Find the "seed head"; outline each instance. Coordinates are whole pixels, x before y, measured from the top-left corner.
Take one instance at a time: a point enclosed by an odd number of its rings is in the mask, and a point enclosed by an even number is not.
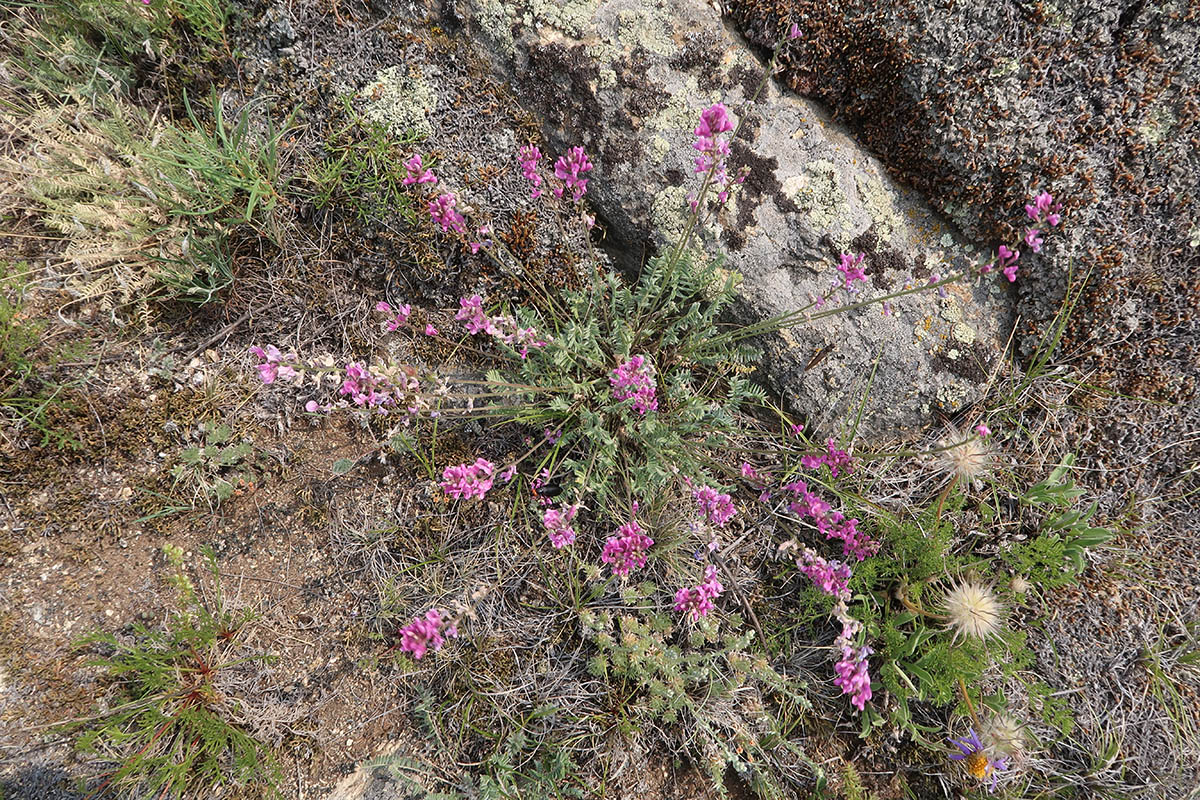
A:
[[[985,475],[990,468],[993,456],[993,449],[983,438],[952,428],[938,444],[942,449],[937,456],[939,467],[945,472],[960,481],[972,481]]]
[[[991,588],[976,580],[968,578],[962,581],[946,594],[944,605],[944,610],[950,626],[955,632],[955,639],[960,635],[967,635],[983,640],[997,634],[1000,628],[1002,608]]]
[[[1025,740],[1022,724],[1009,714],[998,714],[985,721],[983,728],[983,740],[991,747],[1000,753],[1014,758],[1025,749]]]

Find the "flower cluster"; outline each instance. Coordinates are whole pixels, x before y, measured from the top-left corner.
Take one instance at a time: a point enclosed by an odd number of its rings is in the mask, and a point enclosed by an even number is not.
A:
[[[833,439],[829,438],[826,442],[826,452],[818,455],[806,455],[801,458],[801,466],[806,469],[817,469],[824,464],[830,467],[832,477],[837,478],[844,472],[848,475],[853,465],[853,459],[846,451],[836,447]]]
[[[1026,215],[1037,225],[1057,226],[1061,221],[1062,205],[1054,200],[1053,195],[1044,191],[1034,197],[1033,202],[1025,205]],[[1018,269],[1017,264],[1020,254],[1019,250],[1000,245],[995,256],[986,260],[979,268],[980,274],[986,274],[998,267],[1010,283],[1015,281]],[[1043,246],[1042,229],[1035,227],[1029,227],[1022,238],[1034,253],[1040,252]]]
[[[419,660],[430,650],[436,652],[442,648],[446,638],[457,638],[458,633],[453,621],[443,616],[444,612],[431,608],[423,617],[418,617],[411,623],[400,630],[401,640],[400,649],[411,654],[414,659]]]
[[[602,552],[601,561],[611,565],[613,574],[619,576],[627,576],[631,570],[645,566],[647,559],[646,552],[654,543],[653,539],[645,534],[636,520],[631,520],[618,528],[615,536],[608,538]]]
[[[841,657],[835,665],[836,676],[833,682],[846,694],[851,696],[851,703],[861,712],[872,697],[868,658],[873,652],[868,646],[855,647],[853,641],[862,628],[861,623],[850,616],[847,605],[851,596],[848,586],[851,575],[849,566],[834,560],[826,560],[809,548],[802,548],[796,560],[797,567],[809,577],[818,589],[837,600],[831,614],[842,624],[842,630],[834,645]]]
[[[352,362],[345,367],[345,377],[338,391],[340,395],[348,397],[355,406],[381,410],[383,412],[397,405],[398,393],[389,379],[385,376],[373,374],[365,365],[359,362]],[[411,380],[416,381],[415,375]]]
[[[707,565],[705,572],[705,581],[692,588],[680,588],[675,594],[675,611],[690,613],[692,620],[696,621],[705,616],[714,608],[714,600],[719,598],[724,588],[718,579],[716,565]]]
[[[834,680],[835,685],[842,689],[843,693],[851,696],[851,703],[860,711],[865,710],[865,705],[872,697],[868,658],[874,651],[866,645],[855,649],[849,642],[853,635],[846,636],[850,628],[845,628],[835,645],[841,647],[842,657],[835,665],[837,676]]]
[[[379,301],[374,308],[378,311],[389,315],[384,324],[384,329],[388,332],[394,332],[406,323],[412,312],[411,306],[407,304],[402,304],[394,308],[385,301]]]
[[[815,522],[820,532],[828,539],[842,540],[844,556],[852,556],[860,562],[878,550],[879,544],[871,540],[867,534],[858,530],[856,517],[848,519],[840,512],[831,510],[830,505],[809,489],[804,481],[798,481],[782,487],[793,494],[793,500],[788,503],[788,510],[802,518],[808,518]]]
[[[843,279],[843,288],[851,291],[853,282],[860,281],[865,281],[865,269],[859,266],[865,258],[865,253],[860,252],[856,255],[852,255],[845,253],[840,254],[840,263],[836,268],[842,273]]]
[[[594,169],[582,147],[577,146],[570,148],[567,156],[559,158],[555,164],[555,177],[564,182],[564,186],[557,187],[553,190],[557,197],[561,198],[568,187],[572,190],[572,199],[577,202],[581,200],[587,189],[587,179],[580,176]]]
[[[729,139],[720,138],[720,134],[732,131],[734,127],[729,117],[727,108],[722,103],[715,103],[701,113],[700,121],[694,130],[696,140],[692,147],[700,153],[694,160],[696,174],[711,173],[710,183],[717,188],[717,196],[720,203],[727,202],[733,183],[743,183],[748,173],[744,170],[740,171],[735,178],[731,179],[727,171],[726,164],[730,149]],[[699,202],[691,195],[688,202],[694,212]]]
[[[552,546],[559,549],[576,541],[576,531],[571,527],[571,523],[575,517],[579,507],[575,504],[562,511],[548,508],[543,515],[543,523],[549,536]]]
[[[619,364],[610,374],[610,383],[613,388],[613,397],[618,400],[633,399],[632,407],[634,411],[644,416],[648,411],[658,410],[654,368],[644,355],[634,355]]]
[[[272,384],[278,377],[287,380],[295,380],[299,375],[291,364],[285,362],[294,362],[298,359],[296,353],[290,352],[286,355],[273,345],[268,345],[266,349],[255,346],[250,348],[250,353],[261,361],[256,366],[263,384]]]
[[[457,313],[455,319],[462,322],[468,333],[473,334],[484,333],[502,341],[517,351],[522,359],[527,358],[530,347],[541,348],[548,344],[548,337],[542,337],[534,327],[521,328],[513,318],[505,315],[490,317],[483,311],[481,295],[474,295],[468,298],[460,298],[460,309]]]
[[[531,144],[520,148],[518,160],[521,166],[522,174],[532,185],[530,199],[536,199],[543,194],[541,187],[544,181],[536,169],[541,156],[539,148]]]
[[[720,527],[724,527],[735,514],[736,510],[732,502],[731,495],[718,493],[715,489],[706,486],[698,489],[693,489],[692,492],[701,513],[711,522]]]
[[[836,560],[826,560],[809,548],[803,548],[796,562],[799,569],[825,594],[840,599],[848,600],[849,596],[848,584],[851,576],[851,570],[849,566]]]
[[[442,193],[429,202],[429,211],[433,220],[441,225],[443,232],[453,230],[457,233],[466,234],[465,218],[456,209],[457,199],[452,193]]]
[[[445,468],[441,487],[449,497],[459,499],[484,496],[492,488],[495,477],[495,465],[485,459],[479,458],[472,464],[462,464]]]
[[[990,792],[994,792],[998,783],[998,772],[1009,769],[1008,756],[993,757],[988,754],[985,747],[974,730],[969,728],[969,736],[961,739],[952,739],[948,740],[957,747],[960,752],[950,754],[949,759],[963,762],[969,774],[981,781],[990,780],[988,788]]]

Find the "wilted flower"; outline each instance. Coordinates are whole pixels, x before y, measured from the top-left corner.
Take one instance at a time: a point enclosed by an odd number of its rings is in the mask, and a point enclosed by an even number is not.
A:
[[[951,428],[940,443],[941,450],[937,455],[939,466],[956,480],[972,481],[985,475],[990,467],[994,449],[980,436],[973,436],[966,434],[955,428]]]

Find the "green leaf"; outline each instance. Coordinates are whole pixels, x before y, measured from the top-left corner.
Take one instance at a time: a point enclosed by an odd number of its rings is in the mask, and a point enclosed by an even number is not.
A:
[[[342,475],[347,473],[353,469],[356,462],[350,459],[340,459],[335,461],[332,467],[332,470],[335,475]]]

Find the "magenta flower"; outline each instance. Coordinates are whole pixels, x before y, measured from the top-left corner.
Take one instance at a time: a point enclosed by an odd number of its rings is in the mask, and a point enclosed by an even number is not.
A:
[[[268,345],[266,349],[255,346],[250,348],[250,353],[262,362],[255,366],[264,384],[272,384],[278,377],[288,381],[297,378],[298,374],[292,366],[284,361],[296,362],[297,356],[293,351],[285,355],[272,345]]]
[[[411,623],[400,630],[401,638],[400,649],[411,654],[415,660],[420,660],[430,650],[437,652],[443,646],[446,637],[457,638],[458,634],[456,626],[449,620],[442,617],[443,612],[436,609],[431,609],[422,617],[418,617]]]
[[[393,315],[384,323],[384,327],[387,332],[394,332],[406,323],[412,312],[411,306],[406,303],[394,308],[389,303],[381,301],[376,304],[375,310]]]
[[[478,458],[474,464],[463,464],[445,468],[441,487],[449,497],[457,499],[476,497],[482,498],[493,487],[495,466],[484,458]]]
[[[798,481],[782,487],[793,495],[793,500],[788,503],[788,510],[802,518],[807,518],[815,522],[818,530],[828,538],[842,541],[844,555],[853,556],[858,562],[878,551],[879,544],[871,539],[869,535],[857,528],[858,520],[854,518],[847,519],[840,512],[832,511],[830,505],[814,493],[809,490],[805,482]]]
[[[842,253],[840,257],[840,264],[836,267],[843,274],[843,288],[850,290],[853,282],[860,281],[865,281],[865,270],[859,266],[865,258],[865,253],[861,252],[853,256],[849,254]]]
[[[827,452],[819,455],[806,455],[801,458],[801,466],[806,469],[816,469],[823,465],[829,465],[831,472],[831,476],[835,478],[839,477],[843,471],[848,475],[853,466],[853,459],[846,451],[836,447],[833,438],[828,438],[826,444]]]
[[[576,146],[569,149],[567,156],[559,158],[555,164],[555,176],[564,182],[565,186],[554,189],[555,195],[561,198],[566,188],[572,189],[572,200],[577,201],[581,200],[586,191],[587,179],[580,176],[594,169],[582,147]]]
[[[1062,203],[1055,202],[1053,195],[1043,190],[1034,198],[1033,203],[1025,205],[1025,210],[1029,218],[1035,221],[1044,221],[1053,227],[1058,225],[1061,220]]]
[[[546,529],[553,547],[560,549],[565,546],[574,543],[576,539],[576,531],[571,527],[571,523],[575,517],[579,507],[573,504],[564,511],[553,509],[547,509],[543,515],[543,524]]]
[[[851,703],[860,711],[865,710],[865,703],[872,698],[871,682],[867,657],[874,652],[870,647],[864,646],[857,649],[845,644],[842,649],[842,658],[835,666],[836,677],[833,682],[846,694],[851,695]]]
[[[693,490],[693,495],[698,505],[700,512],[711,522],[720,527],[724,527],[736,512],[729,494],[718,494],[715,489],[706,486]]]
[[[646,535],[635,519],[617,528],[616,536],[608,538],[602,552],[601,561],[611,565],[613,574],[619,576],[627,576],[631,570],[645,566],[647,559],[646,551],[654,544],[653,539]]]
[[[679,612],[686,612],[690,614],[692,621],[697,621],[702,617],[707,615],[714,607],[714,600],[720,597],[724,588],[718,579],[717,566],[708,564],[705,571],[705,581],[692,588],[680,588],[675,595],[675,610]]]
[[[649,411],[658,410],[654,369],[644,355],[634,355],[619,364],[610,374],[610,383],[613,388],[613,397],[619,401],[633,399],[632,407],[635,412],[644,416]]]
[[[522,174],[532,185],[531,198],[536,199],[543,194],[541,187],[544,181],[538,171],[538,165],[541,155],[539,148],[531,144],[521,148],[519,152],[519,160],[522,170]]]
[[[430,337],[434,337],[440,334],[438,330],[432,323],[427,323],[424,330],[425,335]]]
[[[1035,228],[1028,228],[1024,236],[1025,243],[1030,247],[1033,253],[1039,253],[1042,248],[1044,239],[1040,236],[1040,231]]]
[[[733,130],[733,125],[729,118],[727,109],[722,103],[716,103],[701,113],[701,121],[694,130],[694,134],[698,137],[712,137]]]
[[[985,438],[990,435],[991,435],[991,431],[986,424],[980,423],[974,429],[977,434],[980,438]]]
[[[809,548],[801,548],[800,554],[796,561],[797,567],[825,594],[846,601],[850,598],[848,586],[852,574],[849,566],[838,561],[825,559]]]
[[[788,39],[793,40],[800,38],[803,34],[799,28],[797,23],[792,23],[789,29],[788,34]]]
[[[418,154],[403,162],[406,169],[407,175],[402,181],[402,185],[425,184],[437,184],[437,179],[432,170],[424,168],[421,156]]]
[[[456,199],[454,195],[445,192],[429,202],[430,213],[433,220],[441,225],[443,232],[453,229],[457,233],[466,233],[465,218],[455,209]]]

